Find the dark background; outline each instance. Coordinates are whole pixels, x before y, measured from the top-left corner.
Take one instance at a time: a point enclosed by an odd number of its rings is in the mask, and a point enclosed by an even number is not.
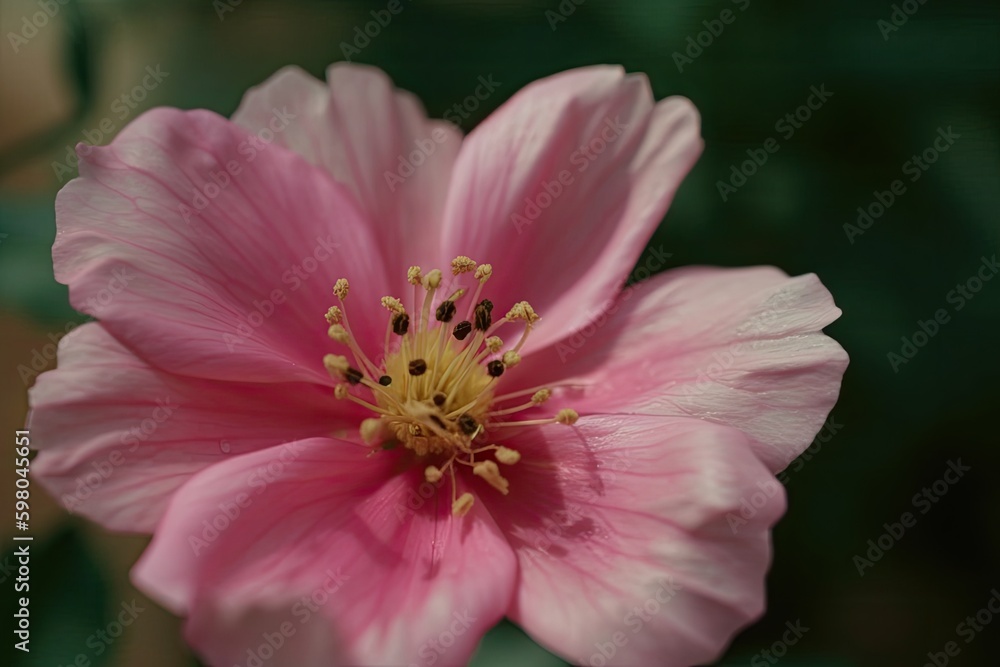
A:
[[[672,253],[671,264],[776,265],[793,274],[817,272],[845,313],[828,331],[849,351],[851,361],[829,433],[786,473],[790,510],[777,528],[767,615],[737,638],[719,665],[770,664],[760,653],[780,639],[787,621],[810,628],[780,661],[784,665],[921,665],[952,640],[962,649],[949,665],[991,665],[1000,651],[1000,617],[967,642],[955,626],[984,607],[1000,580],[1000,486],[997,482],[1000,279],[989,281],[959,310],[951,292],[1000,251],[1000,5],[994,2],[930,0],[900,3],[915,11],[896,31],[885,28],[894,10],[890,2],[587,0],[496,1],[402,0],[404,10],[351,59],[380,66],[438,116],[473,92],[481,75],[501,84],[461,126],[466,131],[529,81],[572,67],[607,62],[648,74],[657,97],[682,93],[701,109],[706,149],[652,242]],[[140,81],[147,65],[170,73],[126,119],[151,106],[205,107],[230,115],[245,90],[285,64],[298,64],[319,77],[384,2],[88,2],[71,0],[15,53],[8,35],[40,9],[34,0],[4,0],[0,14],[0,171],[0,379],[4,391],[0,414],[5,434],[23,425],[28,379],[18,372],[79,316],[67,306],[66,290],[52,280],[53,197],[68,176],[52,165],[106,117],[122,128],[112,102]],[[178,638],[178,622],[130,589],[126,572],[144,545],[141,539],[111,535],[65,513],[33,486],[32,652],[29,658],[4,643],[5,665],[67,665],[81,652],[95,665],[195,665]],[[562,665],[510,625],[502,625],[486,638],[474,665]],[[100,654],[88,637],[114,619],[121,602],[136,598],[146,608],[124,635]],[[718,183],[772,136],[781,148],[723,201]],[[855,560],[907,510],[917,521],[861,576]],[[941,308],[949,318],[912,358],[894,368],[889,358]],[[807,101],[811,85],[833,94],[791,137],[775,123]],[[903,165],[950,128],[958,137],[915,182]],[[867,229],[844,229],[898,178],[907,188]],[[972,469],[928,506],[912,500],[958,460]],[[704,21],[722,32],[680,67],[675,56],[707,29]],[[12,574],[0,569],[9,624]],[[13,489],[12,454],[3,456],[4,476]],[[8,568],[12,527],[1,527]],[[711,23],[727,8],[735,19],[727,25]]]

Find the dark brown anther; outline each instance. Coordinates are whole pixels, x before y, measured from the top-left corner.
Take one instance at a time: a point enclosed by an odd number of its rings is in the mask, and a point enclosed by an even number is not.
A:
[[[384,375],[379,378],[379,384],[383,386],[388,386],[392,383],[392,379],[389,375]]]
[[[467,414],[462,414],[458,419],[458,424],[461,430],[467,435],[471,435],[478,430],[479,426],[474,418]]]
[[[446,431],[446,425],[443,420],[436,415],[432,414],[428,417],[440,428]]]
[[[345,374],[347,382],[352,385],[356,385],[360,383],[364,376],[361,371],[352,367],[349,367]]]
[[[398,313],[392,317],[392,332],[401,336],[407,333],[409,325],[409,315],[405,313]]]
[[[447,300],[439,305],[436,311],[436,320],[447,323],[452,320],[456,312],[456,307],[453,301]]]
[[[491,314],[492,308],[492,303],[485,299],[476,305],[474,312],[474,325],[477,330],[484,331],[488,329],[492,322]]]
[[[422,359],[416,359],[409,362],[409,373],[414,376],[418,376],[422,375],[426,372],[427,368],[426,362]]]
[[[432,399],[434,404],[439,407],[443,405],[448,397],[443,393],[439,392],[434,395]]]
[[[500,377],[503,373],[505,369],[503,362],[500,360],[492,360],[487,365],[487,370],[489,375],[493,377]]]
[[[472,324],[468,321],[462,321],[455,325],[453,332],[454,337],[460,341],[465,339],[472,331]]]

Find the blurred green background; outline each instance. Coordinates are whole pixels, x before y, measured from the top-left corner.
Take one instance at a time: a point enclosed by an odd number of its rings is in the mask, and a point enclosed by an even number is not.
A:
[[[888,2],[605,0],[403,1],[404,10],[351,59],[380,66],[438,116],[473,92],[479,76],[492,76],[500,87],[460,124],[466,132],[524,84],[567,68],[606,61],[648,74],[657,97],[681,93],[695,101],[702,114],[706,149],[652,243],[668,249],[673,264],[776,265],[793,274],[817,272],[845,313],[829,330],[852,358],[829,432],[784,475],[791,509],[777,528],[767,615],[737,638],[719,665],[772,665],[763,652],[780,639],[787,621],[810,629],[780,660],[782,665],[921,665],[952,640],[962,648],[950,665],[992,665],[1000,651],[1000,618],[965,644],[955,626],[984,607],[1000,577],[1000,487],[997,483],[1000,280],[987,282],[959,308],[947,295],[1000,251],[1000,4],[968,0]],[[27,379],[18,371],[73,321],[81,321],[52,277],[53,197],[72,172],[65,165],[68,148],[89,136],[102,143],[143,110],[159,104],[232,113],[244,90],[289,63],[320,76],[384,2],[68,1],[27,40],[23,21],[42,10],[37,0],[3,0],[0,56],[0,323],[3,394],[0,412],[6,434],[23,425]],[[126,572],[143,547],[142,539],[114,536],[66,514],[50,499],[34,505],[33,651],[28,657],[5,643],[3,665],[67,666],[82,652],[93,666],[189,666],[197,663],[180,642],[178,622],[130,589]],[[854,559],[895,520],[958,459],[971,468],[861,577]],[[507,623],[485,638],[474,665],[562,665]],[[110,647],[87,639],[114,619],[120,604],[134,597],[147,609]],[[951,315],[911,360],[894,367],[889,357],[942,307]],[[121,121],[114,100],[140,82],[147,65],[170,73]],[[898,178],[906,189],[868,228],[857,226],[858,206],[868,210]],[[743,185],[731,175],[772,136],[779,146]],[[905,164],[950,130],[953,142],[919,173]],[[832,94],[802,122],[781,121],[808,100],[812,86]],[[11,613],[10,532],[4,522],[4,615]],[[4,456],[4,478],[12,484],[11,457]]]

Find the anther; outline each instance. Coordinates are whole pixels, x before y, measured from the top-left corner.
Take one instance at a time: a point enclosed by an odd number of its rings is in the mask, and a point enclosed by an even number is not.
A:
[[[356,385],[360,383],[364,377],[361,371],[355,368],[351,367],[345,372],[345,376],[348,383],[352,385]]]
[[[431,465],[426,467],[424,472],[425,480],[430,483],[433,484],[437,483],[442,478],[443,474],[441,470],[435,466]]]
[[[494,353],[498,352],[503,345],[503,340],[496,336],[491,336],[484,341],[484,346],[488,349],[490,353]]]
[[[523,320],[530,325],[538,321],[540,317],[527,301],[522,301],[515,304],[507,314],[505,318],[509,321]]]
[[[505,465],[512,465],[516,463],[520,460],[521,456],[519,452],[515,450],[502,446],[498,446],[494,453],[496,460]]]
[[[451,265],[453,275],[458,275],[476,270],[477,263],[466,256],[459,256],[452,260]]]
[[[434,395],[432,399],[434,404],[439,407],[443,405],[446,401],[447,397],[444,393],[439,392]]]
[[[371,445],[381,440],[384,433],[383,421],[379,418],[369,418],[362,421],[360,428],[360,433],[363,441],[367,444]]]
[[[474,325],[477,330],[486,331],[491,326],[492,322],[491,312],[492,310],[492,303],[487,300],[484,300],[477,304],[474,311]]]
[[[479,429],[479,425],[474,418],[467,414],[462,414],[458,419],[458,424],[461,430],[467,435],[471,435]]]
[[[500,473],[497,464],[493,461],[484,461],[473,465],[473,473],[482,478],[488,483],[506,496],[509,490],[509,482]]]
[[[423,375],[427,369],[426,361],[422,359],[416,359],[409,362],[408,370],[410,375],[417,376]]]
[[[395,314],[401,314],[405,312],[405,310],[401,302],[397,298],[390,296],[381,297],[381,305],[386,308],[391,312]]]
[[[335,306],[331,306],[328,310],[325,315],[326,321],[331,325],[336,324],[340,322],[342,318],[342,313],[339,307]]]
[[[349,289],[349,284],[347,280],[343,278],[337,280],[333,289],[333,293],[340,299],[343,300],[347,297]]]
[[[578,413],[572,409],[566,408],[559,411],[555,417],[555,421],[562,424],[570,425],[575,424],[579,417]]]
[[[392,382],[392,378],[388,375],[382,375],[378,381],[381,386],[389,386]]]
[[[472,507],[474,503],[474,496],[468,492],[464,492],[458,499],[453,502],[452,511],[453,515],[457,517],[464,517]]]
[[[453,301],[447,300],[440,304],[436,310],[436,320],[447,323],[452,320],[456,312],[456,307]]]
[[[423,276],[422,281],[423,286],[427,289],[437,289],[440,285],[442,279],[442,275],[441,271],[437,269],[434,269]]]
[[[420,266],[412,266],[408,268],[407,276],[407,280],[410,284],[415,285],[421,284],[422,278],[422,272]]]
[[[492,266],[489,264],[480,264],[476,269],[474,276],[480,283],[485,283],[489,279],[492,274]]]
[[[455,325],[453,332],[454,337],[458,340],[463,340],[472,332],[472,324],[468,321],[462,321]]]
[[[521,361],[521,357],[516,351],[510,350],[503,354],[502,359],[503,363],[505,367],[513,367],[517,365]]]
[[[334,340],[341,343],[346,344],[349,342],[350,338],[345,328],[340,324],[334,324],[329,328],[328,333],[329,337]]]
[[[543,388],[534,393],[531,398],[531,403],[536,405],[540,405],[546,402],[551,396],[551,390],[547,388]]]
[[[347,386],[342,384],[338,384],[334,389],[335,398],[339,399],[343,399],[347,397],[349,392]]]
[[[404,312],[393,315],[391,323],[393,332],[397,335],[402,336],[407,333],[409,325],[409,315]]]
[[[487,370],[489,375],[494,378],[499,377],[502,375],[505,369],[503,361],[499,360],[492,360],[487,365]]]

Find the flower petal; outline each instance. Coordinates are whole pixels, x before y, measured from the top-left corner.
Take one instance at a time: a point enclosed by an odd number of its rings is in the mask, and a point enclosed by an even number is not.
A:
[[[416,264],[426,268],[440,261],[440,247],[442,211],[454,161],[462,142],[462,134],[452,123],[428,119],[419,100],[413,94],[396,89],[388,76],[376,67],[338,62],[327,70],[327,86],[297,67],[285,67],[261,85],[248,91],[232,120],[253,131],[267,127],[276,110],[287,106],[300,110],[293,126],[276,137],[276,141],[298,152],[314,164],[324,167],[334,178],[348,186],[365,213],[374,225],[389,266],[403,277],[408,266]]]
[[[564,399],[580,412],[670,415],[698,418],[736,427],[749,436],[754,452],[774,472],[781,470],[810,444],[835,404],[848,357],[838,343],[821,332],[841,314],[828,291],[813,273],[792,278],[774,267],[730,269],[692,267],[668,271],[621,293],[620,298],[591,322],[561,342],[528,357],[505,378],[511,388],[554,382],[587,386]]]
[[[543,318],[533,335],[532,346],[543,346],[585,323],[595,309],[617,293],[664,214],[680,182],[700,154],[699,116],[688,99],[673,97],[654,104],[648,81],[642,75],[626,76],[618,67],[592,67],[567,72],[532,83],[520,91],[470,134],[458,157],[445,211],[445,239],[449,256],[462,254],[495,265],[490,285],[491,298],[502,304],[527,298]]]
[[[696,420],[644,416],[626,417],[582,417],[574,427],[526,431],[509,442],[523,454],[520,462],[506,469],[511,491],[507,497],[489,499],[490,510],[515,549],[521,569],[517,596],[508,615],[540,643],[577,664],[685,666],[708,663],[718,656],[735,632],[763,612],[764,578],[770,559],[769,528],[784,511],[784,489],[753,455],[740,431]]]
[[[193,474],[224,459],[291,440],[357,427],[360,418],[352,404],[334,399],[328,388],[304,384],[257,384],[210,381],[165,373],[147,366],[96,322],[79,326],[59,342],[59,368],[42,374],[29,392],[31,411],[29,422],[34,444],[41,451],[32,464],[32,472],[69,510],[78,512],[114,530],[152,532],[173,493]]]
[[[245,658],[247,648],[261,643],[255,627],[245,629],[238,620],[247,613],[263,613],[275,620],[304,624],[293,603],[326,587],[333,574],[343,583],[315,613],[310,623],[327,623],[338,654],[315,653],[297,665],[422,663],[432,654],[438,664],[466,664],[483,633],[501,618],[511,599],[515,572],[514,555],[479,502],[463,520],[453,519],[448,494],[422,485],[422,471],[412,467],[400,473],[401,455],[385,451],[368,458],[369,448],[331,439],[309,439],[227,460],[195,476],[173,500],[149,548],[132,573],[137,584],[172,610],[189,615],[188,640],[214,664],[232,664]]]
[[[386,292],[387,281],[382,258],[365,219],[344,187],[291,151],[266,142],[211,112],[155,109],[134,120],[107,147],[79,147],[81,176],[62,189],[56,203],[58,233],[53,251],[57,279],[70,286],[70,299],[75,308],[99,318],[110,332],[159,368],[199,377],[245,381],[306,381],[330,383],[320,360],[331,347],[323,315],[335,299],[329,292],[339,276],[352,280],[352,300],[374,305]],[[381,341],[385,320],[362,320],[354,327],[361,341]]]

